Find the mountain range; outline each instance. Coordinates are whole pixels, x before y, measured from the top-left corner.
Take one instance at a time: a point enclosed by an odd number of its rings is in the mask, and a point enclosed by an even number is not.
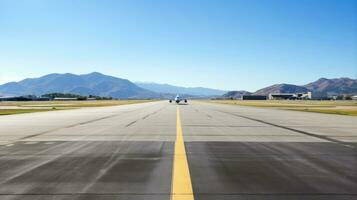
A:
[[[289,84],[277,84],[257,90],[256,92],[250,92],[242,90],[238,91],[228,91],[199,87],[183,87],[166,84],[150,83],[146,83],[140,82],[134,83],[128,80],[102,74],[97,72],[87,74],[79,75],[69,73],[61,74],[56,73],[50,74],[37,78],[28,78],[18,82],[10,82],[0,86],[0,96],[23,95],[33,94],[38,96],[49,93],[71,93],[83,95],[109,96],[115,98],[170,98],[177,93],[189,97],[211,97],[238,98],[244,95],[254,94],[259,95],[267,95],[270,93],[291,93],[312,91],[315,97],[322,97],[334,95],[353,94],[357,94],[357,79],[343,78],[338,78],[332,79],[322,78],[310,83],[301,86]]]
[[[263,88],[251,93],[255,95],[268,95],[271,93],[299,93],[312,91],[314,98],[320,98],[327,97],[335,95],[353,95],[357,94],[357,79],[343,78],[335,78],[333,79],[321,78],[316,81],[307,84],[302,86],[290,84],[277,84],[273,85]],[[239,98],[242,94],[242,91],[231,91],[221,96],[224,98]],[[248,91],[243,91],[244,93]]]
[[[256,95],[267,95],[271,93],[302,93],[311,91],[303,86],[299,86],[291,84],[276,84],[271,86],[270,86],[260,89],[253,93]]]
[[[158,98],[160,95],[154,92],[141,88],[128,80],[106,75],[96,72],[87,74],[77,75],[69,73],[61,74],[54,73],[37,78],[30,78],[17,82],[11,82],[1,85],[0,86],[0,95],[26,95],[28,94],[39,95],[58,92],[65,93],[72,93],[82,95],[110,96],[116,98]]]
[[[200,87],[195,87],[191,88],[175,86],[174,85],[151,83],[134,83],[128,80],[102,74],[97,72],[87,74],[79,75],[68,73],[62,74],[56,73],[50,74],[37,78],[29,78],[16,82],[11,82],[1,85],[0,86],[0,96],[36,95],[38,96],[50,93],[70,93],[84,95],[109,96],[115,98],[172,98],[173,95],[179,94],[187,98],[190,97],[204,97],[219,96],[225,93],[226,91]]]

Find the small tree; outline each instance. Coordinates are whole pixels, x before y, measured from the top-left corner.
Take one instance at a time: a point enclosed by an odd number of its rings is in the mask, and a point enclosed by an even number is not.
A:
[[[346,97],[345,95],[345,100],[352,100],[352,96],[348,95]]]

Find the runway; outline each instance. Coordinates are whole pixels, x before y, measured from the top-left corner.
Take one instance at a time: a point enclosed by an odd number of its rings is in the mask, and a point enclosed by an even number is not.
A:
[[[98,108],[88,108],[4,116],[0,116],[0,199],[42,200],[93,199],[111,200],[116,199],[160,200],[179,199],[212,200],[225,200],[242,199],[246,200],[269,199],[289,200],[306,199],[357,199],[357,117],[313,113],[206,103],[193,101],[186,105],[171,104],[166,101]]]

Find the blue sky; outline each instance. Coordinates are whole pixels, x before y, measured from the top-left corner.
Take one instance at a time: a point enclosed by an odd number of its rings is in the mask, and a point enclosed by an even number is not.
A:
[[[253,91],[271,84],[282,83],[304,84],[322,77],[332,78],[339,77],[357,78],[357,0],[218,0],[214,1],[182,0],[118,0],[112,1],[100,0],[67,0],[28,1],[0,0],[0,83],[30,77],[35,77],[56,72],[87,73],[95,71],[135,81],[146,81],[187,86],[202,86],[229,90],[242,89]]]

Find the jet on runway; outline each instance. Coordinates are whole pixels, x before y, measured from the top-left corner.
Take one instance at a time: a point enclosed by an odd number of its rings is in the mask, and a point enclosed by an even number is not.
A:
[[[172,103],[172,101],[175,101],[177,104],[181,102],[181,101],[185,101],[183,102],[187,103],[187,99],[182,99],[179,95],[175,95],[177,96],[173,99],[175,100],[170,99],[169,102]]]

